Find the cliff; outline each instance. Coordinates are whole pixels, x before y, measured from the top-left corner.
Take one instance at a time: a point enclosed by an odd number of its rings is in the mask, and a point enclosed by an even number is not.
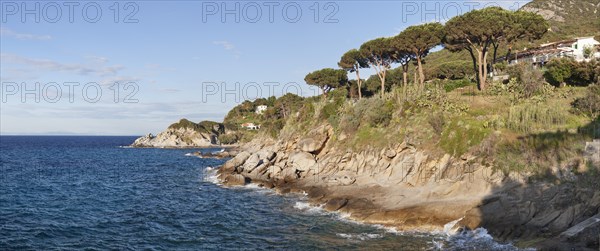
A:
[[[217,137],[224,132],[223,125],[215,122],[205,121],[198,123],[194,123],[186,119],[183,119],[178,122],[171,125],[164,131],[155,136],[151,134],[136,139],[132,146],[135,147],[155,147],[159,148],[182,147],[208,147],[217,145],[221,145]]]
[[[533,246],[558,250],[597,248],[600,222],[588,220],[600,213],[600,190],[596,187],[579,186],[571,182],[557,183],[542,181],[529,182],[529,175],[518,173],[504,174],[491,166],[484,163],[483,158],[469,154],[457,157],[446,154],[437,154],[431,150],[421,149],[405,141],[383,149],[369,147],[356,151],[339,148],[333,141],[334,131],[330,125],[322,125],[312,130],[306,135],[295,135],[288,138],[281,137],[277,140],[257,139],[245,145],[237,156],[224,164],[219,170],[220,178],[225,185],[243,185],[251,182],[283,192],[305,192],[313,204],[322,206],[327,210],[349,214],[352,219],[364,222],[394,227],[400,230],[442,230],[447,223],[458,220],[457,227],[472,229],[484,227],[501,240],[515,240],[523,246]],[[591,222],[568,236],[561,233],[587,220]],[[556,175],[574,178],[568,168],[561,168]]]

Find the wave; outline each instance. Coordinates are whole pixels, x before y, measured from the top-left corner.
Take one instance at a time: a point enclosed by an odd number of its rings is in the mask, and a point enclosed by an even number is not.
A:
[[[329,214],[323,207],[323,205],[314,206],[307,202],[303,201],[297,201],[293,207],[304,212],[311,214],[315,214],[324,215]]]
[[[369,233],[361,233],[357,234],[347,233],[336,233],[336,236],[350,240],[357,240],[362,241],[374,239],[378,239],[383,237],[384,236],[383,234]]]
[[[184,155],[184,156],[193,157],[203,158],[202,156],[196,153],[187,153],[185,154]]]
[[[204,168],[202,178],[203,176],[203,181],[213,183],[213,184],[221,186],[222,185],[220,179],[219,180],[218,168],[210,167],[211,166]]]
[[[449,236],[449,235],[456,234],[456,233],[459,228],[456,224],[464,218],[465,217],[462,217],[458,219],[450,222],[444,225],[443,232],[445,234]]]
[[[526,249],[520,249],[512,245],[512,243],[507,243],[505,244],[499,243],[488,233],[487,229],[483,228],[479,228],[472,230],[464,230],[455,234],[448,236],[446,240],[446,245],[440,245],[438,249],[449,250],[491,250],[514,251],[520,250],[525,251],[532,251],[536,250],[532,248]]]
[[[217,151],[213,151],[212,154],[216,155],[217,154],[225,152],[225,150],[223,147],[221,150]]]
[[[431,238],[430,244],[431,246],[430,250],[491,250],[514,251],[533,251],[536,249],[520,249],[514,246],[510,243],[503,244],[496,241],[488,232],[485,228],[478,228],[474,230],[463,230],[457,225],[463,218],[454,220],[445,224],[442,230],[436,231],[421,231],[417,230],[411,231],[401,231],[394,227],[386,226],[378,224],[373,224],[365,223],[352,219],[351,214],[337,211],[328,211],[324,209],[324,204],[317,205],[311,204],[307,201],[307,194],[300,195],[297,201],[293,204],[293,208],[310,215],[325,215],[330,216],[335,219],[347,223],[362,225],[367,225],[383,231],[383,233],[336,233],[336,236],[349,240],[360,241],[367,241],[382,238],[387,234]],[[273,189],[261,187],[256,184],[251,183],[240,187],[234,187],[231,189],[250,189],[258,191],[273,192]],[[210,167],[206,170],[213,171]]]

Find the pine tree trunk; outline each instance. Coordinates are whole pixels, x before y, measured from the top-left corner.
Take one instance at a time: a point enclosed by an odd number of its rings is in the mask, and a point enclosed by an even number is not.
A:
[[[487,65],[488,67],[487,61],[488,51],[484,49],[483,58],[483,72],[482,87],[482,91],[485,90],[486,86],[488,71]]]
[[[424,88],[424,79],[425,77],[423,71],[421,59],[421,57],[419,56],[416,57],[418,66],[419,80],[419,84],[422,91]]]
[[[385,89],[385,80],[386,72],[384,69],[382,72],[382,77],[380,77],[381,79],[381,95],[382,99],[384,97]]]
[[[406,69],[403,65],[403,95],[404,97],[402,98],[406,99],[407,85],[407,80],[408,82],[407,77],[408,77],[407,70],[407,66]]]
[[[483,90],[485,83],[485,78],[483,75],[483,52],[478,50],[477,53],[478,53],[478,57],[477,64],[478,70],[477,75],[478,73],[479,83],[478,88],[480,91]]]
[[[358,89],[359,101],[362,97],[362,93],[361,89],[362,83],[360,77],[359,70],[357,69],[356,68],[357,82]]]
[[[480,83],[479,72],[478,65],[478,61],[474,54],[472,49],[468,49],[469,52],[472,59],[473,65],[473,70],[475,73],[476,80],[478,88],[479,88]]]

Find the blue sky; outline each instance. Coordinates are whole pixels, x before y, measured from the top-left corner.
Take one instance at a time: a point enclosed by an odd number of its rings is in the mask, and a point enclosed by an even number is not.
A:
[[[57,2],[51,3],[38,1],[16,2],[3,1],[1,14],[0,105],[0,134],[75,134],[98,135],[141,135],[149,132],[156,133],[183,117],[194,121],[209,120],[222,121],[227,111],[244,99],[274,95],[279,96],[287,91],[306,96],[317,94],[317,90],[304,84],[303,78],[308,72],[325,67],[335,68],[340,56],[347,50],[358,47],[365,41],[378,37],[395,35],[410,25],[444,20],[473,8],[495,5],[515,9],[528,1],[300,1],[292,2],[202,1],[82,2],[78,6]]]

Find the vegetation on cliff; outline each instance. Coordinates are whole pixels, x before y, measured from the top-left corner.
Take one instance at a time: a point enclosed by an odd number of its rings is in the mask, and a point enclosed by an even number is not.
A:
[[[229,112],[224,123],[227,128],[235,131],[236,136],[228,140],[247,141],[257,136],[285,139],[293,135],[301,135],[323,124],[330,124],[335,129],[331,139],[338,147],[356,150],[367,147],[385,148],[401,142],[406,142],[435,154],[459,157],[470,155],[482,156],[484,161],[507,174],[514,171],[524,172],[529,176],[546,177],[550,173],[561,176],[562,172],[550,169],[564,169],[564,174],[586,171],[582,154],[584,143],[600,136],[598,117],[598,78],[600,71],[597,62],[579,63],[567,59],[555,60],[542,69],[525,64],[514,65],[498,64],[495,68],[510,75],[510,81],[487,81],[492,59],[487,59],[489,53],[494,55],[505,46],[515,43],[530,43],[545,34],[547,25],[539,15],[521,11],[513,12],[496,8],[485,8],[454,18],[444,26],[435,23],[410,27],[395,37],[374,39],[344,54],[338,64],[343,70],[325,69],[309,73],[306,77],[307,83],[322,87],[324,96],[305,98],[290,94],[281,97],[246,101]],[[348,81],[345,72],[356,73],[367,67],[375,68],[376,74],[365,80],[360,79]],[[239,124],[249,122],[263,125],[259,131],[240,130]],[[446,49],[428,56],[430,50],[439,44],[458,52],[450,53]],[[254,113],[257,105],[267,105],[268,109],[262,114]],[[439,59],[439,55],[449,55],[442,63],[428,64]],[[473,18],[490,25],[473,24]],[[399,68],[391,69],[392,64],[399,64]],[[465,54],[470,61],[463,61]]]
[[[195,123],[184,118],[179,121],[170,125],[168,128],[177,130],[178,129],[190,129],[199,133],[217,134],[216,135],[223,133],[223,125],[217,122],[209,121],[202,121],[198,123]]]

